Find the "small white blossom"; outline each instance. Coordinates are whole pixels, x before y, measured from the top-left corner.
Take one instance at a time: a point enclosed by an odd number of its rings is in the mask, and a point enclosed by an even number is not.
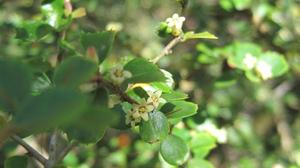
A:
[[[131,77],[133,75],[128,71],[124,70],[122,65],[119,65],[115,66],[115,67],[111,69],[110,73],[110,77],[113,82],[117,84],[121,84],[124,80]]]
[[[156,91],[149,91],[147,92],[149,96],[149,99],[148,97],[147,101],[150,105],[151,103],[156,109],[159,105],[159,103],[164,101],[161,97],[160,99],[162,92],[163,91],[158,90]]]
[[[136,117],[135,112],[131,110],[132,111],[127,111],[126,114],[126,118],[125,116],[126,121],[125,122],[126,124],[130,124],[131,126],[132,127],[133,127],[138,123],[142,120],[141,119],[140,117]]]
[[[255,68],[256,70],[262,78],[264,80],[266,80],[272,77],[272,67],[267,63],[263,61],[259,61],[256,66]]]
[[[139,104],[135,104],[133,105],[134,117],[141,117],[143,120],[148,121],[149,117],[149,112],[150,112],[154,110],[154,106],[150,104],[148,104],[148,103],[145,99],[141,99],[140,103]]]
[[[166,22],[169,28],[171,28],[173,32],[172,31],[173,35],[178,36],[182,31],[182,27],[185,20],[185,17],[180,16],[176,13],[172,15],[172,17],[166,19]]]
[[[249,53],[248,52],[245,56],[245,58],[243,60],[243,64],[246,65],[247,68],[249,69],[253,69],[255,66],[257,62],[257,58],[251,54]]]

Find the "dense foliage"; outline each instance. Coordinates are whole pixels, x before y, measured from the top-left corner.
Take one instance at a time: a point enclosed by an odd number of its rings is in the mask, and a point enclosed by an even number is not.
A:
[[[34,167],[110,168],[117,167],[160,167],[169,168],[173,167],[202,168],[222,167],[265,168],[300,167],[300,138],[297,134],[300,128],[298,113],[300,109],[299,92],[300,57],[298,44],[300,33],[300,2],[292,0],[211,0],[128,0],[120,1],[98,0],[18,0],[12,1],[2,0],[0,7],[0,167],[11,168]]]

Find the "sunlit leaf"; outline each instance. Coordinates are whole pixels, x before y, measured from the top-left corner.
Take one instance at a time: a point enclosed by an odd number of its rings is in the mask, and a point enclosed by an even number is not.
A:
[[[124,69],[129,71],[132,73],[132,77],[126,81],[129,83],[147,83],[151,82],[164,81],[166,80],[165,76],[158,67],[154,64],[142,58],[136,58],[129,62],[125,65]]]
[[[218,39],[216,36],[208,32],[195,33],[192,31],[188,32],[187,31],[184,35],[184,42],[185,40],[194,39]]]

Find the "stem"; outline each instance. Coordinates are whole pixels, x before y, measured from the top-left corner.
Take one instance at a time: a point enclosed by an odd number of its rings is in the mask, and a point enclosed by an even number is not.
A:
[[[55,165],[57,156],[56,157],[57,151],[58,141],[58,137],[59,135],[57,130],[55,130],[51,136],[49,144],[49,158],[47,162],[46,163],[45,168],[51,168]]]
[[[102,86],[106,88],[119,95],[121,99],[122,100],[132,104],[138,104],[138,102],[133,99],[129,96],[117,85],[109,81],[104,79],[102,76],[102,74],[98,73],[95,79],[93,79],[93,82],[97,82],[99,86],[101,83],[102,85]]]
[[[64,158],[74,147],[78,145],[78,143],[79,142],[75,141],[71,143],[60,153],[60,154],[57,158],[56,163],[60,163]]]
[[[12,135],[11,138],[12,139],[22,146],[37,160],[44,165],[46,164],[47,160],[44,156],[43,156],[37,151],[33,148],[21,138],[20,137],[16,135]]]
[[[170,41],[166,46],[157,57],[156,57],[151,61],[154,63],[156,63],[163,57],[170,54],[172,52],[172,48],[176,45],[183,40],[183,39],[182,35],[179,36]]]

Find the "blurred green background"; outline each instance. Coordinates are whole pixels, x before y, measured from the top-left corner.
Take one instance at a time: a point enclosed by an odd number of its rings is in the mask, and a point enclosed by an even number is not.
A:
[[[200,150],[201,156],[194,151],[195,156],[189,167],[202,168],[210,167],[223,168],[293,168],[300,167],[300,120],[299,116],[300,104],[300,87],[299,83],[300,71],[300,0],[189,0],[183,15],[187,18],[183,30],[208,31],[216,35],[220,39],[212,40],[190,41],[177,46],[171,55],[164,57],[158,65],[172,73],[177,84],[176,88],[182,90],[190,96],[190,100],[197,103],[199,107],[198,114],[185,120],[174,128],[174,133],[187,140],[191,147]],[[159,24],[174,13],[181,13],[181,6],[174,0],[78,0],[72,0],[73,8],[86,7],[87,15],[75,21],[68,32],[67,40],[75,45],[81,30],[91,31],[104,30],[111,26],[117,25],[120,29],[111,54],[111,62],[133,56],[140,56],[150,59],[155,57],[170,39],[159,38],[156,31]],[[64,163],[67,167],[82,168],[95,167],[101,168],[170,167],[157,156],[156,144],[146,144],[136,135],[128,131],[109,130],[103,139],[94,146],[82,146],[73,151],[65,158]],[[9,57],[20,58],[41,69],[46,69],[50,67],[49,62],[45,61],[50,59],[56,51],[55,36],[49,36],[38,43],[17,41],[15,28],[24,21],[39,17],[41,0],[0,0],[0,57]],[[249,49],[245,45],[253,45],[265,51],[272,51],[284,55],[289,65],[289,72],[282,76],[266,81],[254,82],[240,70],[232,68],[227,62],[227,58],[236,53]],[[203,127],[223,128],[222,134],[214,135],[215,139],[211,139],[203,133]],[[0,164],[7,154],[15,152],[15,145],[11,144],[0,150]]]

